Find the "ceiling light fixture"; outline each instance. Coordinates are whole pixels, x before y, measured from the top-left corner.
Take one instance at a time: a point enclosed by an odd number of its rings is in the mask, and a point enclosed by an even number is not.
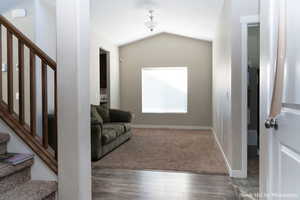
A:
[[[145,26],[152,32],[153,32],[155,27],[157,26],[157,22],[154,21],[154,15],[153,17],[154,10],[149,10],[149,20],[145,22]]]

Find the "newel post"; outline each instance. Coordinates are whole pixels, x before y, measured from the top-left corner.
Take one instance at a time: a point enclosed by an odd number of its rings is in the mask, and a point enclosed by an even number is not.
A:
[[[89,13],[89,0],[57,0],[57,74],[58,108],[58,164],[59,200],[91,200],[91,176],[90,125],[89,64],[89,49],[90,45],[89,40],[89,26],[90,22]]]

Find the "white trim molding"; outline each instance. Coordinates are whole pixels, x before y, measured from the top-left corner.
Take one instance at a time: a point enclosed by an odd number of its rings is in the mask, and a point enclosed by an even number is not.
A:
[[[240,19],[240,23],[243,24],[244,24],[259,23],[260,21],[259,15],[254,15],[250,16],[242,16]]]
[[[228,171],[230,177],[235,178],[245,178],[245,175],[242,170],[233,170],[229,161],[226,156],[226,155],[218,138],[215,131],[214,130],[213,128],[212,131],[212,132],[214,136],[216,142],[222,154],[225,161],[226,167]]]
[[[241,71],[241,105],[241,126],[242,142],[241,140],[242,146],[242,167],[240,175],[242,175],[242,177],[247,177],[248,154],[248,148],[247,150],[248,144],[248,110],[247,106],[248,102],[247,103],[248,89],[248,55],[248,26],[253,24],[257,24],[260,23],[259,15],[255,15],[251,16],[244,16],[240,18],[241,28],[241,40],[242,48],[241,46],[242,51],[241,66],[242,66]]]
[[[191,130],[207,130],[211,131],[212,129],[212,127],[204,126],[193,126],[177,125],[154,125],[138,124],[132,124],[131,126],[134,128],[141,128],[158,129],[174,129]]]
[[[230,175],[230,177],[235,178],[247,178],[247,175],[246,177],[243,171],[244,170],[231,170]]]
[[[214,129],[212,129],[212,132],[214,136],[214,138],[222,154],[225,161],[225,162],[229,175],[232,176],[230,175],[232,170],[231,167],[231,166],[228,159],[227,158],[225,153],[219,140]]]

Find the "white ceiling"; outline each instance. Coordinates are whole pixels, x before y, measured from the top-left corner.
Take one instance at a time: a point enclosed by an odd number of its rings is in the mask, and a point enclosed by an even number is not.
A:
[[[91,11],[92,25],[99,34],[109,40],[118,45],[129,43],[161,32],[166,32],[200,39],[211,40],[214,36],[218,16],[223,4],[223,0],[91,0]],[[151,32],[143,25],[148,18],[148,10],[154,8],[154,15],[158,25],[154,32]]]

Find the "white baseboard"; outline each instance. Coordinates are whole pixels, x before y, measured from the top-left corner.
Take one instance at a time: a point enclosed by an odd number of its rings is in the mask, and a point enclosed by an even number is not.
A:
[[[200,126],[187,126],[181,125],[183,126],[173,125],[152,125],[136,124],[132,124],[131,126],[134,128],[141,128],[158,129],[175,129],[192,130],[212,130],[212,127]]]
[[[233,170],[230,164],[229,160],[228,160],[226,155],[218,138],[215,131],[214,130],[213,128],[212,130],[213,134],[216,142],[217,143],[219,148],[222,153],[223,157],[225,161],[226,166],[229,173],[229,176],[235,178],[244,178],[245,176],[243,172],[241,171],[243,170]]]
[[[231,170],[230,175],[230,177],[237,178],[246,178],[246,177],[243,171],[241,170]]]
[[[225,161],[226,166],[229,173],[230,174],[231,174],[231,170],[232,172],[230,164],[226,156],[225,152],[224,152],[220,142],[217,136],[215,131],[213,130],[212,130],[215,140],[218,145],[219,148],[222,153],[223,157]]]

